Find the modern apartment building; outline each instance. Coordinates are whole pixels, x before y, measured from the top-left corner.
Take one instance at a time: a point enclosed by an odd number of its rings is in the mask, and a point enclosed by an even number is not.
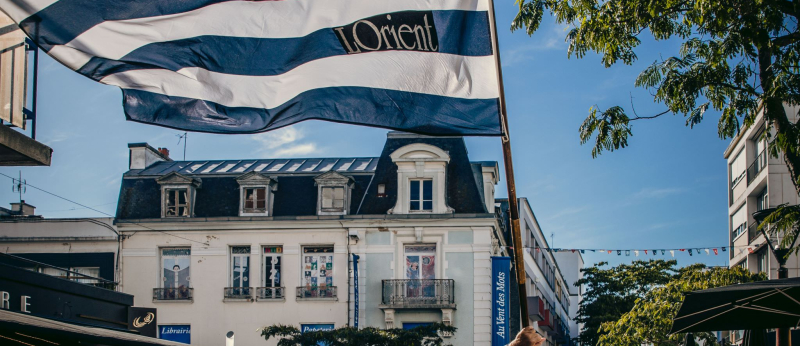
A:
[[[390,133],[379,157],[345,158],[172,161],[167,154],[143,143],[130,145],[130,168],[123,176],[115,224],[124,239],[120,253],[122,269],[121,290],[134,296],[138,305],[158,308],[158,330],[187,334],[191,345],[215,345],[223,343],[225,332],[234,331],[237,345],[275,345],[274,339],[266,343],[256,330],[276,323],[299,326],[304,331],[351,326],[389,328],[408,328],[434,322],[450,323],[459,329],[446,342],[455,345],[490,345],[491,332],[491,256],[503,254],[494,205],[494,187],[498,181],[497,162],[470,162],[463,139]],[[551,294],[549,303],[559,299]]]
[[[763,113],[759,113],[755,121],[751,126],[743,127],[739,134],[733,139],[723,155],[728,163],[729,215],[730,266],[741,266],[753,272],[766,272],[772,280],[777,278],[778,263],[768,248],[766,239],[757,229],[757,224],[752,215],[756,211],[776,207],[782,204],[798,204],[800,200],[782,156],[772,158],[767,151],[767,144],[762,137],[765,130]],[[800,276],[800,258],[796,255],[792,255],[786,264],[790,278]],[[787,114],[792,121],[797,121],[798,107],[785,106]]]
[[[572,345],[571,339],[577,337],[581,327],[575,320],[582,294],[581,288],[574,285],[582,276],[583,258],[580,251],[552,251],[544,233],[538,223],[527,198],[519,198],[520,224],[524,249],[525,269],[527,276],[526,284],[528,308],[527,316],[535,330],[546,338],[545,346],[562,345]],[[497,203],[505,218],[508,218],[508,199],[497,199]],[[507,226],[504,234],[507,244],[512,244],[510,230]],[[515,333],[519,331],[519,320],[517,326]],[[519,294],[514,291],[511,296]],[[511,313],[519,315],[518,311]],[[516,277],[512,270],[512,277]]]

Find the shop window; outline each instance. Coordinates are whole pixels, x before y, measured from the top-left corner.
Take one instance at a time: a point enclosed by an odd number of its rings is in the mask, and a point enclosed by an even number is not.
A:
[[[334,246],[307,246],[303,248],[302,277],[302,285],[298,290],[298,298],[336,298],[336,288],[333,281],[334,273],[334,259],[333,254],[334,250]]]

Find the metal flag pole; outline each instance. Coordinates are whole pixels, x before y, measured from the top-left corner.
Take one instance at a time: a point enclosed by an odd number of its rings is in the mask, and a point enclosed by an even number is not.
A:
[[[503,133],[501,138],[510,212],[510,219],[515,268],[518,286],[519,300],[522,328],[529,327],[526,283],[527,277],[524,267],[524,260],[523,256],[524,252],[520,229],[519,210],[514,177],[509,129],[506,110],[506,106],[499,50],[499,43],[496,26],[496,18],[493,0],[489,0],[490,12],[489,10],[493,42],[492,41],[497,71],[499,92],[500,118]]]

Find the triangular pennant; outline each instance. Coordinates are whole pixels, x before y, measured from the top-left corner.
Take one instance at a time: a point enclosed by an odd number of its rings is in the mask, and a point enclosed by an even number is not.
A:
[[[671,253],[672,257],[674,257],[674,252],[675,254],[674,250],[670,250],[669,252]]]
[[[635,256],[638,257],[639,255],[639,251],[638,250],[634,250]]]
[[[574,249],[572,249],[571,252],[574,253],[577,251]]]
[[[621,255],[621,250],[617,250],[617,254],[618,256]]]
[[[718,255],[718,249],[716,248],[714,248],[713,251],[715,255]]]
[[[704,249],[707,255],[711,255],[710,254],[709,250],[710,251],[707,247],[706,249]]]
[[[679,251],[684,252],[687,250],[685,249],[679,249]]]
[[[657,255],[657,250],[655,249],[653,250],[652,251],[654,256]],[[663,252],[662,250],[662,254],[663,256]]]
[[[582,254],[586,253],[585,252],[585,250],[581,249],[580,252]],[[593,249],[592,252],[594,252]]]
[[[648,250],[644,250],[646,256],[648,254]]]
[[[612,250],[608,250],[607,253],[610,254],[612,253]]]
[[[748,247],[747,249],[750,254],[751,252],[751,254],[755,252],[753,251],[752,247]]]
[[[721,247],[721,250],[724,252],[726,252],[726,247]]]
[[[625,253],[626,256],[630,256],[631,252],[630,250],[626,250]]]
[[[692,255],[692,249],[688,249],[688,252],[691,257]]]

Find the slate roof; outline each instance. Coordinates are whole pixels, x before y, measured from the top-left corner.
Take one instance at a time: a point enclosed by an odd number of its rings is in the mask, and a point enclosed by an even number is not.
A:
[[[254,171],[266,174],[321,174],[332,170],[342,173],[374,173],[379,158],[303,158],[301,159],[265,159],[231,160],[183,161],[166,161],[158,162],[142,170],[132,170],[126,173],[125,176],[159,176],[174,172],[186,175],[202,176],[221,175],[238,175]]]
[[[391,161],[390,154],[401,147],[414,143],[424,143],[436,146],[448,152],[451,158],[447,167],[446,190],[446,203],[455,210],[456,214],[476,214],[487,213],[483,200],[482,180],[476,176],[476,166],[496,166],[497,162],[469,162],[463,137],[450,137],[402,136],[394,138],[390,133],[380,157],[234,160],[184,161],[158,162],[140,170],[130,170],[124,174],[118,202],[117,219],[160,219],[160,188],[155,179],[172,172],[202,179],[202,186],[196,190],[195,217],[237,217],[239,212],[240,194],[236,177],[252,171],[257,171],[277,181],[277,190],[274,195],[271,217],[302,216],[316,216],[318,191],[313,178],[331,170],[353,178],[348,215],[368,215],[385,214],[396,204],[397,166]],[[378,184],[385,184],[386,193],[383,197],[377,195]]]

